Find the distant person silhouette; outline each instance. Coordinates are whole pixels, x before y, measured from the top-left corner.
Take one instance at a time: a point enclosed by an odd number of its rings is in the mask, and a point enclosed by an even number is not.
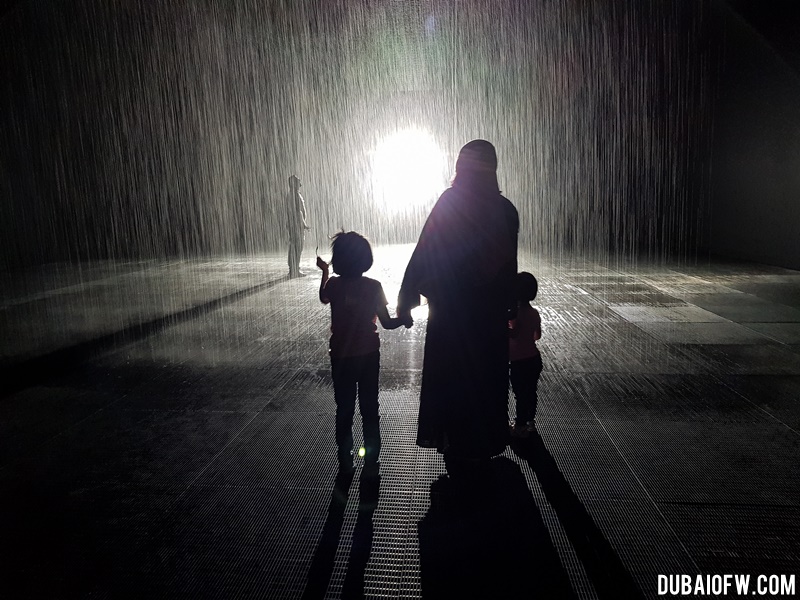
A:
[[[306,221],[306,207],[302,196],[299,191],[302,184],[297,176],[291,175],[289,179],[289,190],[287,196],[287,227],[289,239],[288,263],[290,279],[306,275],[300,270],[300,258],[303,247],[305,231],[310,229]]]
[[[329,277],[329,265],[319,255],[315,262],[322,272],[319,294],[320,301],[331,306],[331,324],[330,353],[336,410],[335,436],[340,474],[353,473],[353,444],[352,427],[357,396],[363,424],[365,475],[376,475],[379,467],[380,439],[378,393],[379,389],[380,343],[377,331],[376,316],[385,329],[395,329],[402,324],[401,319],[389,317],[386,298],[381,283],[362,275],[374,264],[371,247],[366,238],[355,232],[341,232],[333,236],[331,265],[338,276]]]
[[[510,379],[516,402],[516,418],[512,428],[512,436],[523,438],[528,437],[535,427],[535,416],[538,398],[537,391],[539,378],[543,367],[542,358],[535,342],[541,338],[541,315],[530,303],[536,297],[538,290],[538,281],[531,273],[522,272],[517,275],[516,282],[517,313],[515,318],[509,321],[509,341]]]
[[[405,321],[410,320],[410,311],[420,304],[420,293],[428,298],[429,312],[424,355],[417,437],[416,444],[436,449],[443,454],[450,475],[463,472],[504,451],[508,441],[508,321],[516,309],[514,286],[517,269],[518,212],[510,201],[501,195],[496,175],[497,157],[493,145],[483,140],[473,140],[461,149],[456,164],[456,174],[451,187],[441,195],[428,217],[406,270],[398,299],[398,316]]]

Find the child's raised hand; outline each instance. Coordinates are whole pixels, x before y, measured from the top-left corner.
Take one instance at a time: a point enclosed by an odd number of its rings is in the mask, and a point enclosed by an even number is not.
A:
[[[316,260],[316,264],[318,268],[319,268],[323,271],[328,271],[329,267],[328,263],[327,263],[319,256],[317,256]]]

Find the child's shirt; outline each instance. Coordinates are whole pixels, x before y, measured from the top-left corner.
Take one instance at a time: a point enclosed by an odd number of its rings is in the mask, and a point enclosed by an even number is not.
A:
[[[388,303],[380,282],[363,276],[357,277],[347,277],[333,276],[326,282],[325,293],[331,304],[331,327],[330,352],[332,357],[347,357],[368,354],[379,349],[380,343],[377,331],[377,307],[387,305]]]
[[[515,333],[514,337],[509,338],[509,357],[511,361],[516,361],[536,357],[540,354],[535,342],[541,337],[541,318],[539,312],[526,302],[521,302],[519,306],[516,319],[509,321],[509,326]]]

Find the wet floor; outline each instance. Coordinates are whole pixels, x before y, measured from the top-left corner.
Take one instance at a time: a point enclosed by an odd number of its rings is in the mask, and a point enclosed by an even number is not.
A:
[[[510,597],[658,597],[658,574],[793,574],[800,553],[800,272],[751,264],[714,262],[698,266],[614,265],[577,259],[554,264],[523,254],[519,265],[539,277],[543,361],[537,435],[495,460],[482,485],[465,490],[446,479],[439,455],[413,445],[426,316],[420,311],[414,328],[382,332],[381,415],[383,450],[379,482],[362,480],[360,465],[352,481],[336,481],[332,391],[326,346],[330,315],[316,298],[318,279],[310,258],[303,258],[308,277],[287,280],[284,256],[198,261],[84,264],[81,268],[52,266],[3,282],[0,359],[6,390],[0,403],[1,595],[5,597],[169,598]],[[383,282],[392,307],[410,247],[379,247],[371,276]]]

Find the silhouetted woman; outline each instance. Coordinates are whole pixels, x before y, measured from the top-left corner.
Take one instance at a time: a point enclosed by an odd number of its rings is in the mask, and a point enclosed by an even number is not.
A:
[[[429,310],[422,378],[417,440],[418,446],[434,448],[443,453],[450,475],[469,469],[474,461],[481,461],[503,452],[508,440],[507,398],[508,394],[508,320],[516,305],[513,290],[517,269],[518,214],[511,202],[501,195],[496,175],[497,159],[494,147],[485,140],[473,140],[462,148],[456,163],[456,174],[451,187],[442,194],[430,213],[405,273],[399,296],[397,311],[400,319],[409,321],[411,309],[420,304],[420,293],[428,298]]]

